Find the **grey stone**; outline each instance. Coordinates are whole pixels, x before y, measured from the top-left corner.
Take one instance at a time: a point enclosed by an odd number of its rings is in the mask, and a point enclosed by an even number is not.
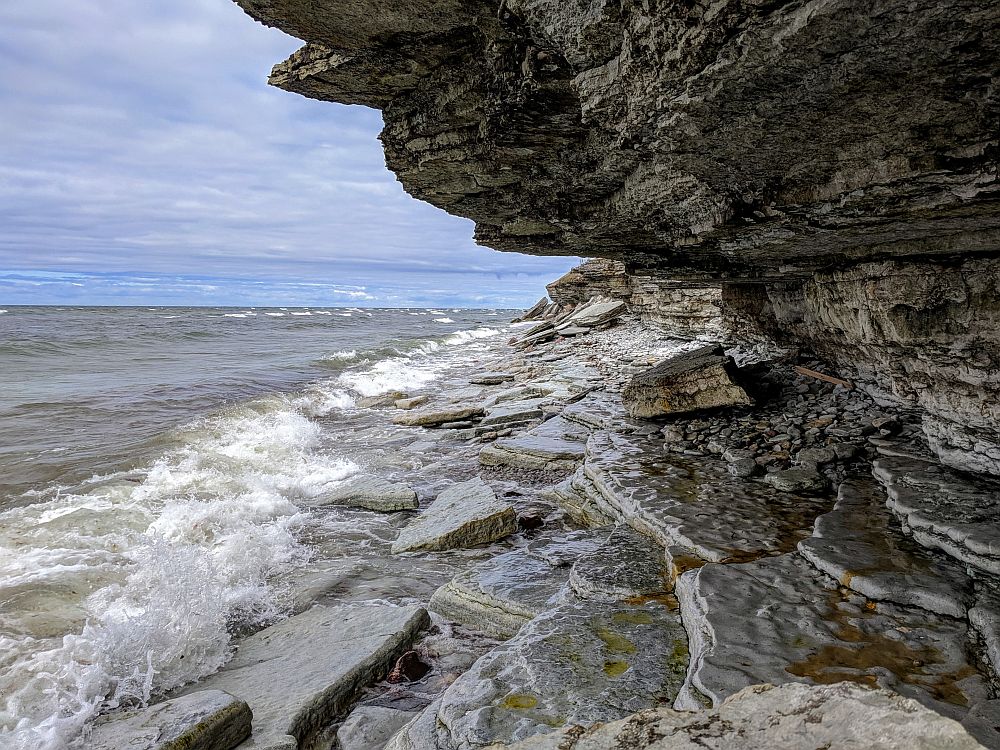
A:
[[[355,708],[337,730],[336,734],[339,750],[382,750],[392,735],[414,718],[414,712],[379,706],[360,706]]]
[[[95,750],[224,750],[235,747],[250,736],[252,713],[246,702],[220,690],[207,689],[195,692],[155,704],[146,708],[114,712],[98,718],[85,734],[86,747]]]
[[[392,419],[394,423],[405,426],[413,426],[434,427],[450,422],[457,422],[469,420],[470,418],[483,416],[484,412],[482,405],[460,405],[456,405],[398,415]]]
[[[687,656],[685,635],[675,612],[656,602],[640,605],[567,602],[532,619],[512,638],[481,657],[444,692],[443,697],[392,739],[392,750],[414,750],[471,748],[523,739],[564,724],[614,720],[673,699],[681,683]]]
[[[548,401],[544,398],[537,398],[520,401],[508,401],[487,409],[486,414],[480,422],[481,426],[493,426],[513,422],[522,422],[535,419],[540,419],[542,415],[542,405]]]
[[[479,456],[480,463],[485,466],[506,466],[554,471],[569,471],[575,468],[584,458],[587,430],[560,415],[554,417],[531,429],[507,438],[500,439],[491,445],[484,447]]]
[[[378,605],[357,605],[337,607],[315,607],[242,640],[234,657],[222,670],[202,681],[197,688],[223,690],[245,701],[253,712],[253,748],[283,747],[306,743],[323,726],[343,716],[360,689],[384,676],[400,654],[408,649],[417,635],[429,622],[426,611],[419,607],[398,607]]]
[[[811,686],[799,684],[757,685],[746,688],[711,710],[703,712],[680,712],[665,708],[650,709],[622,720],[589,728],[571,727],[505,747],[513,750],[734,750],[897,750],[983,750],[983,746],[958,723],[888,690],[870,689],[846,682],[831,685]]]
[[[971,602],[971,581],[958,564],[941,555],[932,554],[902,534],[884,503],[884,494],[871,478],[851,478],[841,484],[835,509],[816,520],[813,536],[799,543],[799,551],[808,561],[843,585],[871,599],[913,606],[963,619]]]
[[[678,355],[634,376],[623,392],[623,402],[630,416],[638,419],[712,408],[752,404],[751,400],[743,388],[732,380],[732,360],[724,355],[721,347],[712,345]]]
[[[1000,574],[1000,482],[961,474],[936,464],[894,456],[883,455],[874,462],[874,475],[885,485],[888,495],[888,508],[902,520],[904,530],[922,545],[939,549],[955,558],[994,575]]]
[[[381,478],[369,475],[362,475],[347,480],[317,499],[311,501],[310,505],[341,505],[383,512],[416,509],[419,505],[416,494],[407,484],[390,482]]]
[[[765,481],[779,491],[786,492],[815,493],[827,488],[827,480],[813,468],[791,468],[767,474],[764,478]]]
[[[622,301],[608,301],[606,302],[595,302],[585,305],[567,318],[563,325],[569,327],[593,328],[623,315],[626,311],[626,304]]]
[[[429,395],[419,395],[413,397],[394,400],[394,406],[399,409],[405,410],[409,410],[425,404],[429,401]]]
[[[592,552],[582,555],[573,565],[569,578],[570,585],[575,593],[582,598],[608,602],[617,602],[661,594],[672,588],[664,550],[658,543],[623,524],[614,529],[605,542]]]
[[[468,547],[495,541],[517,531],[516,515],[512,504],[498,500],[494,491],[479,477],[450,486],[439,494],[437,498],[400,532],[391,549],[394,554],[417,551],[437,551],[460,547]]]
[[[503,372],[486,372],[472,376],[469,381],[471,384],[482,385],[498,385],[514,379],[514,374]]]

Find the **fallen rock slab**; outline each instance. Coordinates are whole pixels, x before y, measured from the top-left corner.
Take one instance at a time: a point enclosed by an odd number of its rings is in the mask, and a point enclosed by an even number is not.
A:
[[[419,632],[429,624],[427,612],[421,607],[399,607],[376,605],[316,607],[244,639],[233,659],[219,672],[206,678],[197,686],[201,689],[222,690],[245,701],[253,712],[253,745],[255,749],[292,747],[307,742],[319,729],[343,715],[360,689],[384,676],[400,654],[408,648]]]
[[[514,742],[568,723],[589,723],[619,719],[633,712],[672,700],[681,684],[687,657],[686,639],[676,612],[657,602],[638,605],[577,602],[567,602],[532,619],[514,637],[481,657],[445,691],[441,698],[392,739],[387,748],[394,750],[452,750],[481,747],[497,742]]]
[[[606,302],[594,302],[579,309],[565,319],[561,325],[566,326],[572,326],[586,328],[592,328],[611,321],[623,315],[627,309],[625,302],[619,300]]]
[[[971,602],[972,581],[959,564],[940,553],[932,553],[904,535],[886,506],[884,491],[869,477],[847,479],[839,488],[837,503],[832,511],[817,518],[812,536],[800,542],[798,548],[805,559],[843,585],[871,599],[912,606],[963,619]]]
[[[398,425],[409,426],[433,427],[452,422],[461,422],[482,416],[485,412],[482,405],[459,405],[419,411],[414,411],[394,417],[393,422]]]
[[[437,551],[461,547],[470,547],[495,541],[511,534],[517,530],[516,514],[512,504],[497,499],[496,493],[479,477],[453,485],[439,494],[435,501],[407,526],[402,529],[391,549],[393,554],[418,551]]]
[[[619,721],[584,729],[578,725],[508,746],[509,750],[736,750],[944,750],[983,750],[983,746],[959,724],[891,691],[870,689],[843,681],[834,685],[810,686],[796,684],[751,686],[739,692],[714,709],[703,712],[681,712],[666,708],[649,709]]]
[[[340,505],[382,512],[389,512],[415,509],[419,507],[417,496],[413,489],[402,483],[393,483],[381,478],[369,475],[363,475],[347,480],[342,484],[323,495],[320,499],[312,501],[311,505]]]
[[[1000,482],[958,473],[938,464],[884,454],[874,462],[874,475],[886,488],[888,495],[888,507],[902,522],[905,530],[920,544],[941,550],[959,560],[994,575],[1000,574]]]
[[[195,692],[141,709],[117,712],[100,717],[92,726],[86,736],[86,747],[94,750],[229,750],[244,741],[251,733],[251,710],[245,701],[223,691],[208,689]]]
[[[734,366],[730,357],[725,356],[721,346],[707,346],[696,350],[680,354],[634,376],[622,393],[624,405],[631,417],[647,418],[714,408],[748,405],[753,403],[744,389],[733,380]]]
[[[494,426],[539,419],[543,416],[542,407],[549,400],[545,398],[536,398],[517,401],[507,401],[487,409],[486,414],[480,422],[481,427]]]

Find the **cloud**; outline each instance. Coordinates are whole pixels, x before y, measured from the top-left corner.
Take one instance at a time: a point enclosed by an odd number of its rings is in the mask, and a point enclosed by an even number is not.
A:
[[[37,0],[0,5],[0,139],[0,269],[157,276],[148,283],[151,296],[167,275],[179,273],[276,282],[307,279],[373,285],[409,300],[420,288],[431,304],[447,304],[459,284],[481,285],[486,301],[511,298],[506,283],[526,300],[542,293],[540,281],[555,278],[574,262],[564,258],[537,258],[499,253],[473,245],[471,223],[409,198],[386,168],[376,136],[382,125],[378,111],[315,102],[267,87],[264,80],[270,65],[298,47],[298,41],[255,23],[228,0],[103,0],[99,3]],[[437,278],[435,293],[421,280]],[[531,292],[521,282],[531,276]]]

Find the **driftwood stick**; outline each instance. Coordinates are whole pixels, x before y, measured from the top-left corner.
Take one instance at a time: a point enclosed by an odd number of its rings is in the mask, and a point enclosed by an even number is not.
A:
[[[824,374],[814,370],[800,366],[794,366],[794,371],[798,374],[814,378],[837,385],[843,386],[851,391],[854,387],[853,382],[839,378]]]

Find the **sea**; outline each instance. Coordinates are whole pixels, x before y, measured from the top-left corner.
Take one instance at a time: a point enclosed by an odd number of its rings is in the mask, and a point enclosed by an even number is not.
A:
[[[413,393],[466,384],[468,372],[497,357],[509,334],[513,311],[462,309],[53,307],[8,306],[0,310],[0,748],[22,750],[57,750],[78,746],[89,722],[102,712],[148,702],[217,670],[231,655],[235,638],[287,616],[311,596],[336,603],[362,601],[423,602],[452,572],[447,556],[394,562],[386,551],[406,516],[313,506],[326,491],[362,471],[409,482],[426,498],[473,465],[450,432],[396,428],[382,411],[358,406],[359,399],[397,391]]]

